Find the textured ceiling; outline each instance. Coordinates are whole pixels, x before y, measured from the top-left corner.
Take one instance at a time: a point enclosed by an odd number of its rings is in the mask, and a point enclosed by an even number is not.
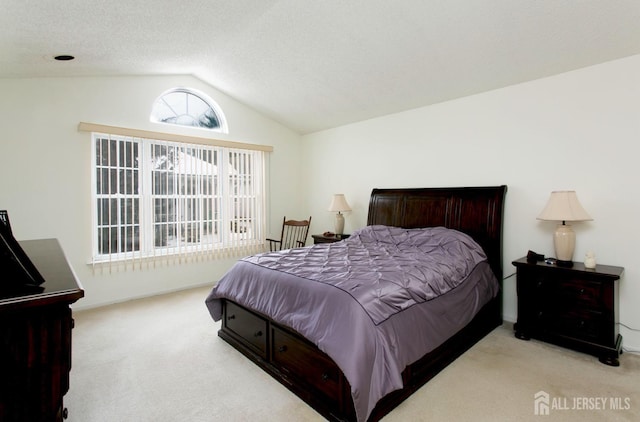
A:
[[[192,74],[232,97],[299,132],[307,133],[478,93],[640,53],[640,0],[413,0],[147,0],[0,0],[0,77]],[[72,54],[77,59],[70,62],[55,62],[53,55]]]

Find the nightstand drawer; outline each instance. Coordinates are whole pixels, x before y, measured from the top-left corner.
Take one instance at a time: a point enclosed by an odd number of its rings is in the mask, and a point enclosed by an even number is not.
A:
[[[544,304],[548,307],[556,307],[562,309],[569,307],[579,307],[587,309],[600,309],[603,305],[603,283],[575,278],[561,279],[548,275],[543,272],[534,272],[520,277],[518,281],[518,295],[522,297],[528,295],[533,302]]]
[[[605,322],[601,313],[588,311],[580,312],[574,310],[562,313],[556,315],[552,324],[556,333],[567,336],[588,341],[597,341],[601,340],[605,331]]]
[[[563,308],[570,306],[577,306],[591,309],[600,308],[602,305],[602,283],[589,281],[580,279],[570,279],[566,280],[553,280],[551,282],[558,281],[555,294],[559,305]]]

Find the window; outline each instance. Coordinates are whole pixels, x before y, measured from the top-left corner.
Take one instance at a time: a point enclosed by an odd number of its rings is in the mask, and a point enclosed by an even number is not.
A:
[[[150,119],[154,122],[164,123],[184,126],[205,128],[223,132],[227,132],[226,122],[222,111],[218,108],[216,103],[204,94],[192,89],[182,88],[175,88],[164,93],[156,100],[153,106]]]
[[[214,256],[234,252],[248,254],[262,250],[263,241],[264,213],[263,151],[147,139],[128,136],[93,133],[94,153],[94,262],[139,259],[148,257],[193,254]]]

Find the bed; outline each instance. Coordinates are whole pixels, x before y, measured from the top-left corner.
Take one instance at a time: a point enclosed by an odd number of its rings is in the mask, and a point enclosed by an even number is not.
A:
[[[502,322],[502,226],[505,186],[484,187],[374,189],[370,197],[367,226],[354,232],[351,237],[340,242],[259,255],[242,259],[217,283],[205,301],[214,320],[223,320],[218,335],[288,388],[327,419],[334,421],[377,421]],[[427,292],[420,278],[432,279],[431,266],[445,273],[444,281],[432,282]],[[390,274],[390,269],[397,267],[403,275]]]

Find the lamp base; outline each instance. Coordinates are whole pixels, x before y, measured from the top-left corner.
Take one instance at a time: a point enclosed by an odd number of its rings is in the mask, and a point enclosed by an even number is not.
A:
[[[573,261],[568,261],[556,259],[555,263],[556,265],[557,266],[570,268],[574,266]]]
[[[571,263],[575,247],[575,233],[570,225],[566,224],[563,221],[563,224],[558,224],[554,236],[554,246],[557,260],[559,261]]]
[[[339,211],[336,215],[335,228],[335,234],[338,235],[342,235],[344,230],[344,223],[345,221],[343,216]]]

